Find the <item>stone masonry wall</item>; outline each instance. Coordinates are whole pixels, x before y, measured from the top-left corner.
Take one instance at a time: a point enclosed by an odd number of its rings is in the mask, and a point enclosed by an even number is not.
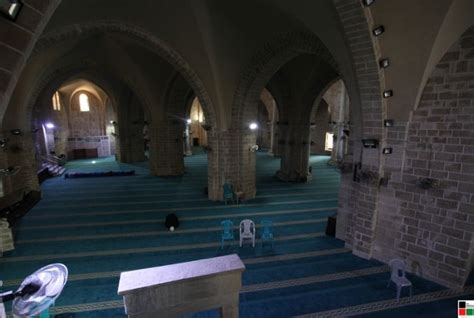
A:
[[[406,137],[405,158],[398,154],[393,158],[387,157],[386,164],[392,166],[391,180],[380,199],[383,208],[378,223],[379,233],[377,237],[375,258],[386,259],[397,256],[407,259],[413,271],[447,286],[458,288],[463,285],[472,268],[472,253],[474,226],[474,27],[462,35],[461,39],[444,55],[426,85],[418,108],[413,112],[411,120],[408,124],[408,135],[404,134],[406,123],[400,123],[389,130],[389,144],[395,144],[394,153],[403,154],[400,141]],[[423,181],[427,188],[432,181],[433,186],[426,190],[420,185]],[[402,171],[395,169],[403,165]]]

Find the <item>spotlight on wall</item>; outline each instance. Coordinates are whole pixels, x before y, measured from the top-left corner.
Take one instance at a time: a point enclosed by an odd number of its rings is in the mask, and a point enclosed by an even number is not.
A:
[[[19,0],[0,0],[0,12],[5,16],[12,20],[16,20],[21,8],[23,5],[21,1]]]
[[[55,128],[55,125],[52,123],[49,122],[45,124],[45,127],[49,129],[51,129]]]
[[[254,130],[258,129],[258,124],[254,122],[250,123],[249,126],[250,130]]]
[[[5,139],[0,139],[0,148],[5,148],[9,140],[8,138],[3,138]]]
[[[19,129],[14,129],[10,130],[10,133],[13,135],[17,136],[22,134],[21,130]]]
[[[373,35],[375,36],[379,36],[385,32],[385,29],[383,25],[380,25],[376,27],[372,30]]]
[[[384,126],[387,127],[393,127],[394,125],[394,120],[392,119],[388,119],[384,120]]]
[[[389,98],[393,96],[393,91],[391,90],[385,90],[383,93],[383,97],[385,98]]]
[[[191,124],[192,122],[192,120],[191,119],[187,119],[186,122],[187,124]]]
[[[393,150],[392,148],[383,148],[383,149],[382,153],[385,154],[392,154]]]
[[[375,139],[362,139],[362,141],[363,147],[368,148],[377,148],[378,144],[379,144],[379,140]]]
[[[380,59],[379,62],[379,67],[383,69],[388,68],[390,64],[390,62],[388,58],[383,58],[385,59]]]
[[[362,0],[362,3],[364,7],[368,7],[372,5],[375,1],[376,0]]]

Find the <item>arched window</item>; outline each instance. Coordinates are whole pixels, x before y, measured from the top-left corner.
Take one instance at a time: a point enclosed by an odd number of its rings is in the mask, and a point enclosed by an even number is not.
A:
[[[191,114],[190,118],[194,121],[201,123],[205,121],[204,115],[203,112],[202,107],[197,97],[193,100],[191,108]]]
[[[57,92],[55,92],[52,98],[53,110],[59,111],[61,110],[61,106],[60,102],[59,93]]]
[[[79,99],[80,109],[81,112],[86,112],[90,111],[89,102],[88,96],[85,94],[83,93],[79,95]]]

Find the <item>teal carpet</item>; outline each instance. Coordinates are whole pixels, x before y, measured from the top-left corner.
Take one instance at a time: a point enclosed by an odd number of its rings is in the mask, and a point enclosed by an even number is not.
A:
[[[69,268],[70,278],[65,290],[56,303],[55,313],[71,313],[70,317],[125,317],[120,297],[116,293],[120,271],[163,265],[234,253],[238,253],[246,265],[240,301],[240,317],[283,317],[306,315],[377,317],[383,312],[384,316],[395,317],[423,316],[424,309],[433,305],[429,317],[445,317],[456,313],[456,298],[442,287],[420,278],[410,276],[414,284],[413,297],[404,297],[405,303],[394,303],[395,287],[387,288],[388,270],[382,263],[358,258],[345,249],[343,242],[324,235],[327,217],[336,213],[339,184],[339,173],[327,164],[328,156],[311,156],[314,178],[310,183],[300,184],[280,182],[273,177],[279,166],[279,159],[258,152],[257,169],[257,197],[237,206],[208,201],[203,192],[207,184],[207,161],[204,153],[185,158],[186,174],[181,177],[160,178],[149,176],[146,162],[134,165],[117,163],[111,158],[73,161],[67,164],[68,172],[87,172],[136,169],[136,176],[109,177],[74,179],[55,178],[45,181],[42,187],[43,199],[21,222],[15,230],[16,250],[4,254],[0,261],[0,277],[5,283],[5,288],[16,288],[21,280],[36,269],[52,262],[62,262]],[[262,219],[271,219],[274,223],[275,244],[238,247],[238,241],[227,243],[224,249],[220,249],[220,221],[230,218],[236,226],[243,218],[252,218],[258,225]],[[177,213],[181,223],[177,232],[171,233],[164,228],[164,217],[171,212]],[[218,317],[217,310],[194,314],[188,317]],[[423,297],[423,304],[412,303],[416,297]]]

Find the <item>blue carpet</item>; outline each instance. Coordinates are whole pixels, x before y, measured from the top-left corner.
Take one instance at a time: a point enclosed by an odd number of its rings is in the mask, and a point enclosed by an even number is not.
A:
[[[257,197],[237,206],[208,201],[202,189],[207,186],[207,157],[201,153],[185,158],[186,172],[184,176],[163,178],[149,176],[147,163],[127,164],[117,163],[111,158],[72,161],[67,164],[68,172],[85,172],[135,170],[136,176],[109,177],[86,179],[66,179],[59,177],[45,181],[42,186],[43,199],[21,222],[15,230],[16,250],[4,254],[0,262],[0,279],[4,280],[7,288],[15,288],[20,280],[41,266],[54,262],[62,262],[69,268],[70,279],[63,293],[56,303],[58,312],[72,311],[72,317],[125,317],[124,310],[116,293],[120,271],[163,265],[229,254],[238,253],[246,265],[240,302],[240,317],[287,317],[395,299],[395,288],[386,288],[388,269],[380,262],[358,258],[345,249],[343,242],[324,235],[327,217],[336,213],[340,178],[338,171],[327,165],[328,157],[314,156],[310,158],[313,169],[313,180],[305,184],[280,182],[274,176],[280,165],[279,159],[257,152]],[[273,249],[270,244],[238,247],[238,242],[226,243],[225,249],[220,249],[220,221],[230,218],[236,226],[243,218],[252,218],[258,225],[262,219],[271,219],[274,224],[275,243]],[[414,284],[414,295],[441,291],[443,287],[417,277],[410,276]],[[383,314],[391,317],[419,315],[423,307],[415,305],[385,310]],[[164,217],[171,211],[179,216],[181,225],[175,233],[167,232],[163,225]],[[443,300],[430,317],[442,317],[436,313],[452,313],[452,300]],[[217,309],[187,316],[205,318],[218,316]],[[375,317],[377,313],[360,316]]]

